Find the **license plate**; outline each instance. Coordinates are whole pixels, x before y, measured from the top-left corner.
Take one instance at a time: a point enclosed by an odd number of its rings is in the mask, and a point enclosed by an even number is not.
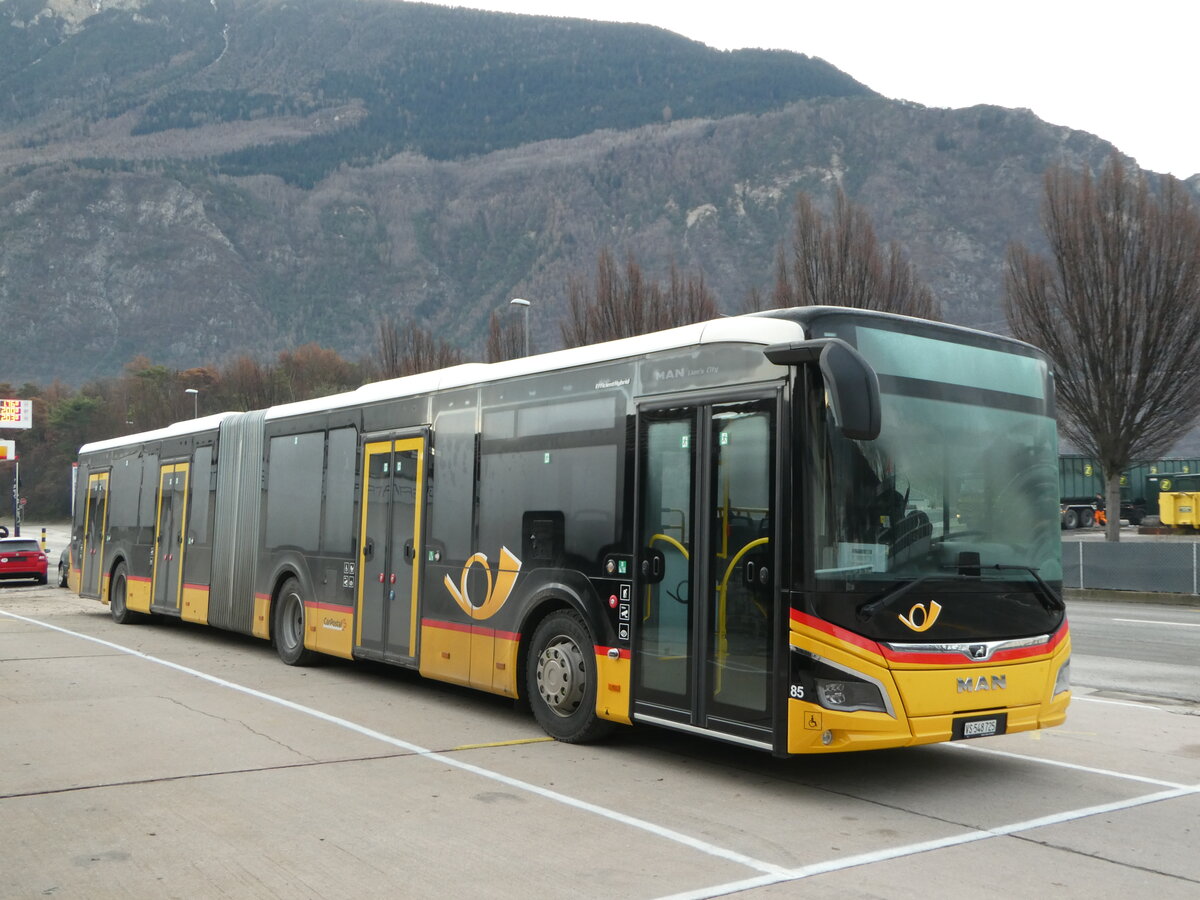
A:
[[[1003,713],[984,716],[957,718],[953,723],[952,739],[956,740],[987,737],[1006,733],[1007,714]]]

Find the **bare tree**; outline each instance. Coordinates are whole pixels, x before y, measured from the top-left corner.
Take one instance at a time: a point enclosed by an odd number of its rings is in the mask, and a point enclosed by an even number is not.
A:
[[[219,386],[220,401],[216,408],[239,410],[264,409],[282,400],[282,393],[273,367],[266,366],[248,355],[242,354],[222,368]]]
[[[581,280],[572,278],[568,285],[568,317],[561,330],[565,346],[572,347],[637,335],[677,326],[716,318],[719,314],[716,302],[701,275],[684,275],[672,264],[667,285],[663,286],[647,280],[632,253],[627,258],[624,273],[618,267],[609,248],[605,247],[599,252],[593,289],[590,293]]]
[[[1161,457],[1200,416],[1200,368],[1193,360],[1200,343],[1200,217],[1185,188],[1174,178],[1164,176],[1153,194],[1142,173],[1129,171],[1114,153],[1096,179],[1089,171],[1076,173],[1059,166],[1046,173],[1042,219],[1050,250],[1049,260],[1016,243],[1008,249],[1005,307],[1013,334],[1046,350],[1054,365],[1061,430],[1076,445],[1099,461],[1104,471],[1108,517],[1106,540],[1119,541],[1120,475],[1134,460]]]
[[[868,215],[863,208],[851,203],[840,186],[835,192],[833,214],[827,222],[807,194],[799,194],[790,258],[781,248],[776,267],[776,281],[772,299],[776,306],[830,305],[879,310],[932,319],[940,318],[939,307],[930,290],[921,280],[899,244],[894,242],[881,249]]]
[[[350,389],[360,383],[356,366],[346,361],[334,350],[321,347],[315,343],[310,343],[293,350],[286,350],[279,353],[275,379],[290,400],[302,400],[331,394]]]
[[[401,327],[393,317],[382,317],[377,322],[376,360],[382,379],[395,378],[456,365],[464,361],[464,354],[459,350],[412,322]]]
[[[124,378],[127,401],[126,419],[135,423],[138,430],[148,430],[164,426],[185,417],[185,402],[187,398],[179,381],[177,371],[160,364],[154,364],[146,357],[139,355],[126,364]]]
[[[401,369],[402,344],[399,327],[395,319],[390,317],[382,317],[377,320],[376,327],[376,361],[381,379],[388,379],[398,377]]]
[[[496,362],[518,358],[524,355],[524,322],[512,314],[511,307],[505,314],[495,310],[491,315],[486,346],[486,358],[488,362]]]

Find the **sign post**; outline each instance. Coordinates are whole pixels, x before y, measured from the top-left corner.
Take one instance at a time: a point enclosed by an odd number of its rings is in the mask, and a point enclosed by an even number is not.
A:
[[[14,537],[20,537],[21,510],[19,488],[19,460],[15,453],[10,458],[14,464],[14,471],[12,487],[13,514],[14,524]],[[14,442],[6,442],[11,444]]]
[[[0,399],[0,429],[32,429],[32,400]],[[19,464],[14,441],[0,441],[0,460],[11,459],[14,463],[14,471],[12,495],[13,500],[14,536],[20,536],[21,515],[19,485]]]

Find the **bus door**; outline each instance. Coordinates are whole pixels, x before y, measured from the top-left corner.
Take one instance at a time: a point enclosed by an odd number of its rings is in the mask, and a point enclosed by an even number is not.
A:
[[[425,436],[367,442],[364,448],[358,583],[356,646],[368,656],[393,660],[412,660],[416,658],[420,537],[424,504]]]
[[[104,559],[109,479],[109,471],[89,474],[81,554],[81,577],[80,592],[81,596],[102,597]]]
[[[639,574],[634,641],[634,718],[723,733],[737,740],[771,746],[774,709],[772,676],[779,615],[774,592],[776,548],[774,540],[776,400],[764,399],[640,410],[639,419]]]
[[[158,611],[179,612],[182,593],[183,558],[186,546],[186,506],[189,470],[189,463],[175,463],[160,466],[155,530],[151,596],[152,609]]]

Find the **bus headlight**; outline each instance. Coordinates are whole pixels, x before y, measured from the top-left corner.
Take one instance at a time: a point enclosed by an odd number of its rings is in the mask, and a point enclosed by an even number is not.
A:
[[[1053,692],[1054,697],[1070,689],[1070,661],[1068,658],[1059,669],[1057,674]]]
[[[884,685],[867,675],[816,656],[793,646],[790,654],[791,682],[789,698],[816,704],[826,709],[845,712],[860,711],[881,712],[895,716]]]
[[[885,712],[886,710],[879,688],[874,684],[867,682],[847,679],[844,675],[835,681],[818,677],[816,681],[818,702],[824,707],[832,710],[855,711],[863,710]]]

